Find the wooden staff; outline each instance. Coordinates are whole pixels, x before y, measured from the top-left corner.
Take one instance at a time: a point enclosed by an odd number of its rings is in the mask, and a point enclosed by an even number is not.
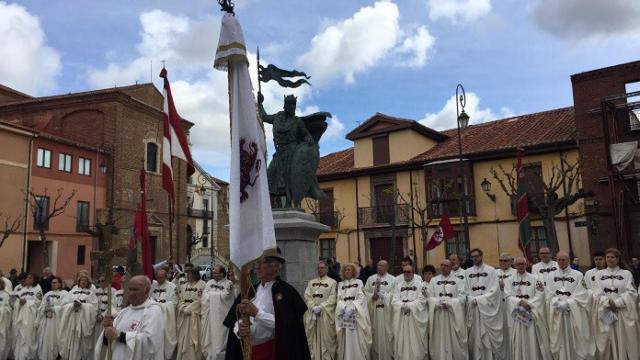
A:
[[[251,286],[250,275],[250,271],[251,265],[247,264],[242,267],[241,272],[240,284],[241,294],[241,304],[249,304],[249,298],[248,294]],[[242,350],[243,356],[243,360],[252,360],[252,347],[251,336],[249,335],[247,336],[243,336],[241,340]],[[244,324],[250,324],[250,320],[249,316],[245,314],[241,314],[240,319]]]

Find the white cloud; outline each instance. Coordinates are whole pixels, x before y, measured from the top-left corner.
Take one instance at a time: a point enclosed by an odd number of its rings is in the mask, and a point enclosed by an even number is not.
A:
[[[354,83],[354,73],[361,72],[370,67],[389,53],[397,43],[401,35],[398,7],[394,3],[387,1],[379,1],[371,6],[367,6],[360,9],[350,18],[329,25],[311,40],[311,48],[297,59],[298,64],[313,76],[314,83],[322,83],[334,77],[341,77],[348,83]]]
[[[423,25],[418,28],[413,36],[410,36],[404,39],[401,46],[398,48],[397,52],[401,54],[409,54],[410,58],[398,61],[398,66],[417,67],[422,67],[427,63],[429,50],[435,45],[435,39],[429,32],[426,26]]]
[[[16,4],[9,4],[0,1],[0,32],[3,40],[0,49],[0,80],[2,84],[33,95],[45,94],[55,88],[56,84],[55,78],[61,73],[62,65],[59,53],[54,49],[46,44],[46,36],[42,29],[38,17],[32,15],[23,7]]]
[[[436,130],[443,130],[457,128],[456,99],[454,95],[448,99],[443,108],[438,113],[427,113],[424,118],[419,121],[422,124]],[[466,92],[466,101],[465,112],[470,116],[470,124],[476,124],[498,119],[499,117],[489,108],[480,108],[480,98],[473,92]],[[510,117],[515,115],[514,111],[507,107],[500,108],[500,118]]]
[[[491,4],[491,0],[428,0],[427,5],[429,12],[429,18],[433,21],[443,18],[449,20],[453,23],[460,21],[470,22],[490,13],[492,8]],[[553,1],[563,1],[561,0],[550,0]]]
[[[535,24],[543,30],[558,37],[581,40],[588,38],[604,38],[614,35],[626,35],[640,38],[640,2],[635,0],[534,0],[530,5],[530,13]]]

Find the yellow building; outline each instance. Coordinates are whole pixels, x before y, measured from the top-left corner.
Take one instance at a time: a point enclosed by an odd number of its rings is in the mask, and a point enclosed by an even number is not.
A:
[[[305,205],[320,221],[333,229],[320,235],[318,247],[320,257],[335,257],[340,262],[360,260],[363,266],[367,259],[394,259],[396,266],[403,256],[412,256],[420,267],[428,263],[437,265],[447,255],[454,252],[466,257],[470,249],[477,247],[483,249],[487,263],[496,265],[499,253],[521,254],[518,245],[518,221],[512,210],[512,197],[505,192],[491,170],[496,170],[509,193],[513,192],[500,167],[509,173],[515,166],[517,148],[524,148],[530,201],[544,202],[544,184],[554,183],[558,188],[557,193],[561,199],[566,191],[575,193],[579,185],[557,175],[562,171],[569,171],[579,158],[573,107],[569,107],[469,126],[461,132],[464,171],[468,203],[468,236],[462,236],[462,217],[459,210],[464,199],[458,143],[457,129],[439,132],[413,121],[377,113],[348,134],[346,138],[353,142],[353,147],[321,157],[317,176],[326,197],[318,202],[307,201]],[[580,199],[554,217],[559,249],[570,251],[586,266],[589,261],[588,229],[584,225],[584,201]],[[436,228],[444,212],[449,214],[456,233],[455,238],[425,254],[424,245]],[[533,256],[547,241],[547,233],[537,212],[531,211],[531,241]],[[492,186],[489,191],[483,190],[483,183]]]

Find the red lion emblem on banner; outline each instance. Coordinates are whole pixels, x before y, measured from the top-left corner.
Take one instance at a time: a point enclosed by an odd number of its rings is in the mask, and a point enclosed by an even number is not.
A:
[[[253,186],[259,176],[259,171],[261,167],[261,161],[258,157],[258,145],[254,142],[252,142],[245,148],[246,138],[241,138],[240,141],[240,198],[241,203],[248,199],[249,195],[246,190],[247,186]],[[256,172],[255,177],[252,178],[252,172]]]

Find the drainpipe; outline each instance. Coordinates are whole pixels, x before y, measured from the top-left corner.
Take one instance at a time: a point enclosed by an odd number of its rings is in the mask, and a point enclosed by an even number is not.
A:
[[[359,215],[359,198],[358,183],[358,179],[356,176],[354,179],[355,184],[356,202],[356,235],[357,251],[358,259],[360,259],[360,245],[359,236],[360,232]],[[348,248],[350,253],[350,244],[348,244],[349,246]],[[351,261],[350,254],[349,255],[349,261]]]
[[[25,191],[24,221],[23,224],[23,248],[21,269],[23,272],[26,268],[27,260],[27,248],[28,244],[27,233],[27,228],[29,216],[28,217],[29,207],[29,193],[31,186],[32,159],[32,152],[33,142],[37,134],[33,133],[29,141],[28,157],[27,170],[27,175]]]

